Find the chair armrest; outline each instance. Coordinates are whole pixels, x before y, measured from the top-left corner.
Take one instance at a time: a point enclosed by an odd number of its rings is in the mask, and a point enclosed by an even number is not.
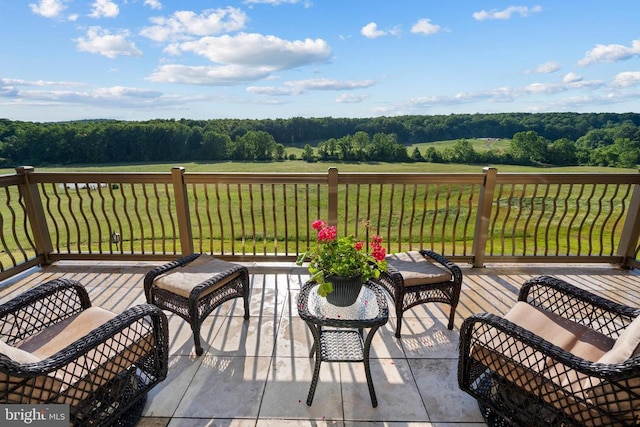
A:
[[[0,335],[10,345],[37,333],[51,325],[81,312],[92,306],[87,291],[81,283],[73,280],[61,278],[46,282],[0,305],[0,323],[5,324]]]
[[[429,250],[419,250],[420,254],[424,257],[427,258],[427,257],[443,266],[448,270],[449,270],[453,277],[453,281],[457,284],[462,284],[462,274],[461,270],[458,265],[453,262],[449,260],[444,256],[436,252]]]
[[[537,307],[555,313],[573,321],[591,328],[615,339],[640,313],[640,309],[621,304],[601,297],[557,278],[549,276],[538,276],[526,281],[521,288],[518,299]]]

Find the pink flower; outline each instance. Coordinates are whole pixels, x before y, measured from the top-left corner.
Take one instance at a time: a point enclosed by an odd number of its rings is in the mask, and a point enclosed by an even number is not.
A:
[[[337,235],[337,231],[335,226],[329,226],[321,229],[318,233],[318,241],[325,242],[332,241],[336,239]]]
[[[377,235],[373,235],[372,237],[372,241],[373,245],[379,245],[381,244],[383,240],[381,236]]]
[[[363,241],[359,241],[354,244],[355,249],[359,251],[363,249],[364,245],[364,243]]]
[[[373,250],[371,255],[378,261],[383,261],[386,255],[386,250],[384,247],[380,246],[374,246]]]
[[[312,228],[316,230],[320,230],[326,226],[326,224],[324,221],[320,220],[315,220],[312,224]]]

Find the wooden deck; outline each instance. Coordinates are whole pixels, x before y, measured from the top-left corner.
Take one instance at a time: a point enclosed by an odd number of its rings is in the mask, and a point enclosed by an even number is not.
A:
[[[290,263],[248,264],[251,276],[251,320],[243,321],[241,300],[230,301],[212,313],[202,328],[204,356],[195,357],[191,332],[187,324],[175,315],[169,315],[170,339],[170,361],[168,378],[151,392],[140,426],[378,426],[484,426],[474,400],[457,389],[457,359],[458,329],[464,317],[477,312],[505,313],[514,302],[521,283],[531,277],[544,274],[556,276],[608,298],[640,307],[640,275],[634,270],[623,270],[607,265],[489,265],[484,268],[473,268],[463,264],[463,287],[454,330],[446,330],[446,308],[432,303],[406,312],[402,340],[394,339],[395,320],[392,313],[389,323],[378,332],[372,346],[372,373],[379,403],[377,408],[371,407],[362,364],[326,363],[322,366],[319,384],[311,408],[305,404],[314,364],[308,356],[313,337],[296,313],[296,296],[308,276],[306,270]],[[131,305],[145,302],[142,283],[145,272],[159,264],[140,262],[96,263],[60,262],[44,268],[33,270],[0,284],[0,301],[4,301],[38,284],[57,277],[65,277],[81,281],[89,291],[93,304],[119,313]]]

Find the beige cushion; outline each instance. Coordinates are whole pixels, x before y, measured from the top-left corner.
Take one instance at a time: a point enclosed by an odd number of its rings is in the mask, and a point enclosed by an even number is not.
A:
[[[613,347],[614,340],[587,327],[568,320],[556,314],[539,309],[525,302],[517,302],[514,306],[504,317],[512,322],[573,354],[586,360],[595,361]],[[560,377],[556,366],[551,370],[555,362],[538,351],[529,348],[525,353],[520,345],[516,345],[514,340],[505,334],[497,334],[489,338],[486,347],[478,344],[474,349],[474,357],[493,370],[528,390],[538,390],[540,385],[535,374],[546,373],[556,382],[560,385],[564,378]]]
[[[0,340],[0,353],[6,356],[15,362],[20,364],[35,363],[39,362],[41,359],[32,354],[19,348],[17,348],[7,344],[2,340]]]
[[[93,330],[113,319],[117,314],[98,307],[90,307],[77,315],[66,319],[51,326],[39,333],[27,339],[20,344],[20,348],[30,352],[42,359],[48,358],[72,343],[85,336]]]
[[[62,321],[21,342],[17,348],[9,349],[12,359],[20,363],[33,363],[48,358],[70,344],[81,338],[94,329],[113,318],[115,314],[100,308],[92,307],[76,315]],[[0,383],[10,382],[10,388],[14,390],[5,397],[9,403],[39,403],[50,399],[52,393],[56,393],[66,387],[64,383],[69,381],[69,372],[61,370],[27,380],[17,377],[8,377],[4,374],[0,374]],[[77,371],[90,369],[91,367],[85,366]],[[3,385],[0,391],[7,390]]]
[[[631,323],[630,323],[620,335],[613,346],[614,347],[598,360],[599,363],[621,363],[633,356],[640,354],[640,317],[638,317]]]
[[[45,380],[51,382],[45,389],[62,392],[56,403],[76,405],[94,390],[128,368],[151,350],[156,344],[152,333],[142,337],[138,342],[131,342],[126,329],[96,347],[52,375],[39,378],[38,386]],[[85,336],[93,330],[115,318],[117,314],[98,307],[91,307],[76,315],[57,323],[24,341],[19,345],[22,350],[27,349],[43,359],[52,355]],[[49,394],[42,393],[41,399],[46,399]],[[27,399],[21,399],[26,403]]]
[[[525,302],[519,301],[505,316],[505,318],[542,338],[583,359],[594,362],[613,347],[615,340],[590,328],[572,321],[554,313],[537,308]]]
[[[592,378],[585,378],[584,387],[588,389],[587,394],[587,398],[593,398],[599,406],[606,407],[608,411],[612,412],[629,421],[635,420],[634,411],[640,410],[640,403],[636,398],[631,398],[628,392],[614,387],[609,384],[603,383],[598,379]],[[597,360],[598,363],[613,364],[622,363],[632,357],[640,355],[640,317],[637,317],[633,322],[628,325],[616,341],[612,349]],[[635,394],[640,394],[640,378],[631,378],[625,382],[625,386],[632,390]]]
[[[232,263],[215,258],[207,254],[202,254],[193,261],[181,267],[177,268],[157,277],[154,281],[155,286],[181,296],[188,299],[194,287],[212,278],[217,275],[221,275],[237,265]],[[222,279],[203,291],[199,296],[202,297],[218,289],[238,276],[234,274]]]
[[[603,390],[585,393],[585,382],[589,380],[582,374],[530,348],[526,350],[505,334],[497,334],[485,345],[476,345],[473,350],[473,357],[479,360],[491,369],[523,388],[539,396],[548,403],[570,414],[586,425],[606,425],[611,423],[610,419],[602,416],[588,404],[602,405],[604,403],[592,398]],[[589,328],[555,314],[534,307],[524,302],[518,302],[504,317],[542,338],[587,361],[596,362],[603,358],[616,345],[617,341]]]
[[[387,263],[391,265],[401,273],[405,286],[411,286],[440,283],[452,280],[452,276],[449,270],[434,264],[428,261],[417,251],[408,251],[399,253],[391,254],[386,257]]]

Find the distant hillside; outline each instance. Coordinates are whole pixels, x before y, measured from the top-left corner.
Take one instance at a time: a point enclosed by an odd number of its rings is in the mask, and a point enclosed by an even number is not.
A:
[[[19,164],[56,164],[187,161],[196,160],[258,160],[283,159],[286,154],[284,147],[303,147],[308,144],[314,147],[327,140],[345,138],[364,132],[372,139],[376,134],[393,135],[393,142],[406,146],[437,141],[452,141],[483,138],[510,139],[518,133],[532,131],[544,140],[551,142],[566,140],[575,145],[590,134],[589,142],[584,146],[588,150],[610,145],[621,135],[634,143],[640,121],[640,113],[501,113],[497,114],[464,114],[359,118],[303,118],[251,120],[241,119],[120,121],[110,120],[89,120],[54,123],[41,123],[14,121],[0,118],[0,164],[9,167]],[[609,153],[602,153],[604,157],[594,162],[607,164]],[[625,132],[613,132],[614,127]],[[587,164],[590,160],[584,160],[579,164]],[[607,134],[601,137],[596,132]]]

